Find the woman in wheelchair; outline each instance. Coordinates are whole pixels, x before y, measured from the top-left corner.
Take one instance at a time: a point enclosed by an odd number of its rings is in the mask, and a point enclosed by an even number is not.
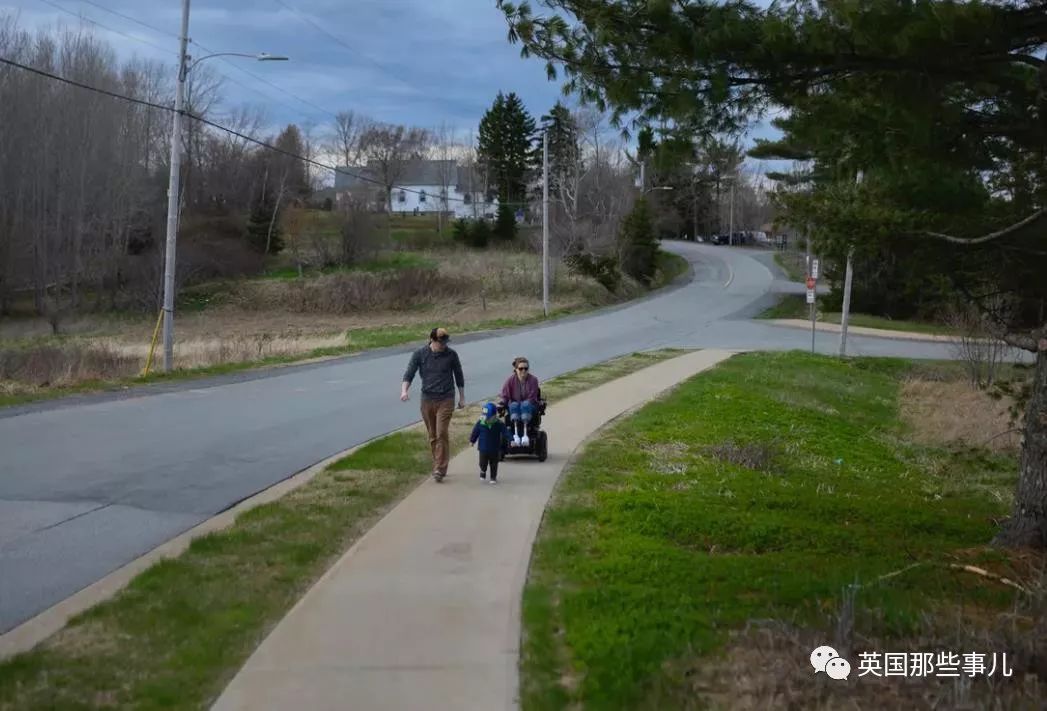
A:
[[[500,396],[500,404],[503,409],[507,408],[510,415],[513,446],[530,446],[528,431],[529,426],[539,409],[540,391],[538,378],[529,372],[529,361],[523,357],[516,357],[513,362],[513,373],[503,385]]]

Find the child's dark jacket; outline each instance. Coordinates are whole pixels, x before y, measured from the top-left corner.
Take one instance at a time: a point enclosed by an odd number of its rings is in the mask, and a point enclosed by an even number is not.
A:
[[[477,443],[478,451],[491,455],[499,453],[503,442],[508,440],[508,432],[502,420],[496,419],[489,423],[481,419],[475,424],[470,437],[470,443]]]

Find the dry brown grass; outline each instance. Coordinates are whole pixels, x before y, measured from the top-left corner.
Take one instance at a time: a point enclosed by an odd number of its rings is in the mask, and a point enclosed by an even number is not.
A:
[[[940,381],[915,378],[903,383],[900,394],[901,415],[912,428],[915,440],[923,444],[940,445],[962,445],[976,447],[986,447],[998,452],[1017,452],[1020,440],[1019,432],[1007,432],[1013,429],[1008,409],[1012,403],[1007,399],[995,400],[986,393],[961,380]]]
[[[490,250],[482,252],[434,252],[422,254],[422,263],[434,263],[436,268],[416,267],[374,272],[343,272],[306,279],[266,279],[216,284],[221,303],[201,311],[181,310],[176,319],[175,367],[188,369],[257,361],[269,358],[298,358],[319,350],[349,346],[355,332],[417,329],[420,341],[436,322],[460,331],[487,324],[526,321],[542,315],[540,261],[536,254]],[[97,314],[71,315],[61,323],[62,337],[51,336],[51,325],[44,319],[0,320],[0,396],[30,394],[42,389],[133,377],[145,366],[156,317]],[[554,281],[550,306],[555,310],[580,310],[611,302],[611,297],[592,281],[570,275],[561,268]]]
[[[1001,638],[970,631],[965,639],[933,634],[905,639],[860,639],[858,651],[897,652],[967,652],[998,653],[1008,649],[1008,666],[1015,674],[1007,679],[998,671],[993,677],[878,677],[868,674],[860,677],[856,654],[848,681],[836,681],[814,671],[808,659],[813,649],[826,643],[826,635],[807,629],[795,629],[780,623],[764,623],[734,635],[722,659],[680,662],[669,673],[679,681],[670,706],[677,709],[709,708],[760,711],[767,709],[857,710],[906,709],[1040,709],[1047,687],[1032,665],[1033,656],[1016,657],[1013,647],[1003,647]],[[1042,654],[1043,642],[1029,639],[1025,647],[1031,654],[1037,646]]]

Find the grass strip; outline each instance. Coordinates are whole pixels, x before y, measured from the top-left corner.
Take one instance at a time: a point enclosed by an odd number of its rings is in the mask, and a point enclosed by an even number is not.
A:
[[[955,335],[956,331],[942,324],[908,320],[899,320],[859,313],[851,313],[849,319],[850,326],[933,335]],[[757,318],[764,319],[809,319],[809,308],[803,295],[789,295],[782,298],[779,303],[761,313]],[[841,314],[837,312],[824,312],[818,311],[817,318],[819,322],[837,324],[841,322]]]
[[[393,434],[361,447],[285,497],[243,513],[230,528],[195,539],[182,556],[153,565],[116,596],[72,619],[67,627],[31,651],[0,663],[0,709],[201,709],[213,702],[260,642],[313,582],[363,533],[425,478],[429,468],[427,438],[418,428]],[[664,349],[625,356],[543,382],[543,393],[551,403],[684,352]],[[452,425],[452,447],[456,453],[464,448],[477,412],[469,409],[456,412]]]
[[[899,415],[898,389],[912,367],[904,361],[879,359],[840,360],[797,353],[740,355],[684,383],[668,395],[606,429],[565,473],[548,508],[535,546],[523,603],[522,709],[634,709],[699,708],[693,680],[673,670],[709,667],[723,651],[729,634],[753,620],[776,619],[821,630],[821,639],[833,639],[831,613],[838,609],[842,588],[856,580],[865,583],[917,561],[930,563],[858,592],[855,627],[868,634],[903,635],[916,628],[928,611],[1001,607],[1013,600],[1012,590],[934,563],[961,562],[985,565],[1002,560],[982,547],[994,535],[993,519],[1007,512],[1016,469],[1015,457],[968,449],[957,451],[914,444]],[[800,658],[802,679],[810,678],[810,667]],[[726,668],[719,681],[740,671]]]

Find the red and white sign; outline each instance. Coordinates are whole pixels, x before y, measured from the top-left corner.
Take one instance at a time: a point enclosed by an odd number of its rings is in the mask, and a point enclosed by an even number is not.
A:
[[[806,288],[809,290],[815,290],[816,282],[815,278],[809,276],[806,280]]]

